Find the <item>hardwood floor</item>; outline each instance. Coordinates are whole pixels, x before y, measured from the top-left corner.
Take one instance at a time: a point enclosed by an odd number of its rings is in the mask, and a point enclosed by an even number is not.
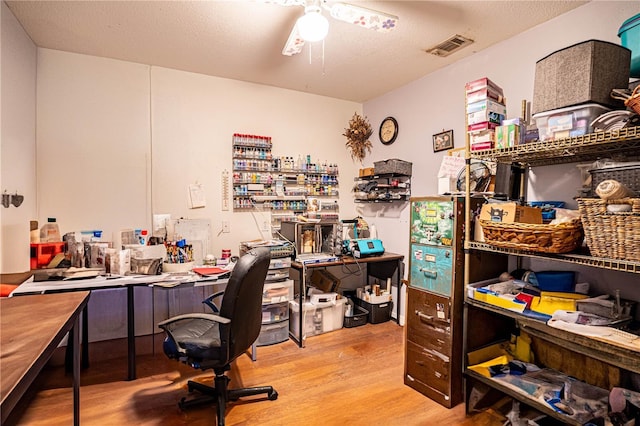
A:
[[[258,348],[255,363],[247,356],[239,357],[228,374],[232,379],[229,387],[272,385],[280,395],[276,401],[235,402],[228,406],[226,421],[227,425],[391,425],[502,425],[503,418],[492,412],[465,418],[464,403],[452,409],[446,409],[403,384],[403,328],[392,322],[378,324],[345,329],[307,338],[306,347],[301,349],[291,341],[276,345]],[[176,403],[187,394],[186,383],[189,378],[211,384],[211,371],[203,372],[166,358],[161,349],[161,335],[157,334],[155,355],[151,355],[151,336],[141,337],[138,342],[138,352],[150,352],[137,357],[138,380],[126,381],[126,341],[99,342],[90,344],[90,367],[82,372],[82,385],[80,393],[80,419],[82,425],[214,425],[214,408],[205,406],[181,411]],[[20,425],[72,425],[72,403],[71,378],[60,364],[46,367],[30,393],[11,415],[10,423]]]

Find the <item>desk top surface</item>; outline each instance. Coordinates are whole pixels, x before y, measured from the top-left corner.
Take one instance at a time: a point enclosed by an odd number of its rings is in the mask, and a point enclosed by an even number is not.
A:
[[[404,259],[404,255],[389,252],[385,252],[383,255],[365,257],[357,259],[351,256],[343,256],[338,259],[339,260],[328,262],[311,263],[304,265],[308,268],[314,268],[332,266],[338,266],[347,264],[370,263],[397,261]],[[292,263],[292,267],[298,269],[302,269],[303,265],[301,262],[293,261]]]
[[[90,293],[87,291],[70,293],[39,295],[0,299],[0,389],[2,418],[4,419],[40,371],[65,335],[72,327],[75,319],[86,305]]]
[[[27,280],[14,290],[10,296],[29,294],[36,294],[48,292],[64,292],[124,287],[129,286],[146,286],[173,287],[184,284],[189,283],[196,285],[205,285],[222,283],[226,283],[228,279],[218,279],[214,277],[202,277],[195,275],[180,275],[163,274],[159,275],[143,275],[110,277],[100,276],[94,278],[84,279],[62,280],[38,281]]]

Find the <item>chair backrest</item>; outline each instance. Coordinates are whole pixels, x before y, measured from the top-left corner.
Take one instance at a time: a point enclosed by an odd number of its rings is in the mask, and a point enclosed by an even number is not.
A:
[[[264,282],[266,278],[270,261],[270,250],[266,248],[256,248],[241,256],[232,271],[221,302],[220,315],[231,320],[229,324],[220,324],[220,335],[222,348],[227,345],[229,362],[246,351],[258,337],[261,328],[262,316],[262,299]]]

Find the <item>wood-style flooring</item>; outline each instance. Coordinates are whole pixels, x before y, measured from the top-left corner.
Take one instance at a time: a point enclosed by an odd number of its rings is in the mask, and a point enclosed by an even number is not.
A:
[[[255,362],[248,356],[242,356],[232,365],[230,387],[272,385],[280,395],[276,401],[235,402],[228,406],[226,421],[227,425],[436,425],[502,425],[503,419],[496,413],[486,413],[466,418],[463,403],[452,409],[446,409],[403,384],[403,328],[392,321],[339,330],[306,339],[306,348],[300,348],[292,341],[258,348]],[[182,411],[177,406],[178,401],[187,394],[186,383],[188,379],[211,383],[211,371],[203,372],[166,358],[161,349],[161,335],[157,333],[155,355],[151,349],[151,336],[139,337],[137,344],[137,380],[126,381],[126,342],[122,340],[90,343],[90,367],[82,371],[80,395],[80,421],[82,425],[214,425],[214,407],[200,407]],[[72,403],[71,376],[65,373],[61,363],[54,360],[43,371],[29,393],[15,410],[8,423],[20,425],[72,425]]]

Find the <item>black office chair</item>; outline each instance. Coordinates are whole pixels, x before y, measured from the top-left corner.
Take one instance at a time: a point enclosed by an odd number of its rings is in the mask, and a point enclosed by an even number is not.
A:
[[[164,350],[167,355],[201,370],[213,369],[215,373],[214,387],[191,381],[187,382],[189,392],[197,390],[205,395],[189,400],[183,398],[179,405],[183,408],[208,402],[214,402],[217,406],[218,426],[224,425],[225,411],[227,401],[237,401],[240,397],[266,394],[267,400],[277,400],[278,393],[270,386],[236,389],[228,389],[229,378],[224,373],[230,369],[230,363],[249,349],[258,337],[260,331],[262,314],[261,310],[263,287],[270,261],[270,251],[266,248],[257,248],[240,257],[232,271],[222,298],[219,314],[197,313],[180,315],[166,320],[158,324],[167,334],[164,343]]]

